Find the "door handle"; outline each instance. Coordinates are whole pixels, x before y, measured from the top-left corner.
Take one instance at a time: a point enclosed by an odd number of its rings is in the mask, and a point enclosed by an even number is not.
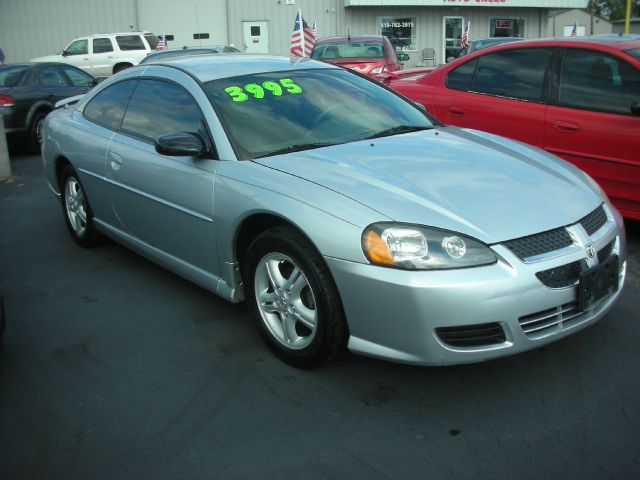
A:
[[[111,168],[115,170],[119,170],[122,163],[122,157],[114,153],[110,153],[109,155],[111,166]]]
[[[450,106],[448,109],[448,110],[450,114],[460,116],[465,114],[465,112],[463,108],[458,106]]]
[[[553,123],[553,128],[560,133],[564,133],[573,134],[577,133],[581,130],[580,125],[574,122],[561,121],[557,121]]]

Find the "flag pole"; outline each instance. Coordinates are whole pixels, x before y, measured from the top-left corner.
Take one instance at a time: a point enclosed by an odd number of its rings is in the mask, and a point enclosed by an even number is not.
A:
[[[301,7],[299,7],[298,14],[299,18],[300,36],[300,42],[302,57],[306,57],[305,49],[304,28],[303,29],[304,24],[302,15],[301,11]]]
[[[625,24],[624,33],[627,34],[629,33],[630,25],[631,5],[631,0],[627,0],[626,5],[626,9]]]

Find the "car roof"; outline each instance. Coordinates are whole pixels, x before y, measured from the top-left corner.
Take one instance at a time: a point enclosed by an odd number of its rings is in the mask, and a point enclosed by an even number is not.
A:
[[[133,68],[151,68],[164,65],[180,69],[190,74],[202,82],[206,82],[223,78],[270,72],[277,72],[316,69],[340,69],[340,67],[323,62],[316,61],[308,58],[237,54],[204,54],[197,55],[174,57],[166,60],[142,65]]]
[[[152,32],[144,31],[129,31],[127,32],[103,33],[98,33],[89,35],[88,37],[104,36],[115,35],[133,35],[140,34],[149,35],[153,34]],[[78,37],[81,38],[85,38],[83,37]]]
[[[383,42],[385,38],[381,35],[350,35],[352,36],[344,35],[338,36],[324,37],[317,40],[315,44],[334,43],[349,41],[358,42],[366,41],[370,41]]]
[[[622,50],[640,47],[640,38],[636,35],[618,35],[612,34],[608,35],[581,37],[564,37],[524,40],[520,42],[503,44],[493,48],[519,48],[531,45],[544,46],[561,46],[565,45],[580,46],[586,47],[596,45],[603,45]]]

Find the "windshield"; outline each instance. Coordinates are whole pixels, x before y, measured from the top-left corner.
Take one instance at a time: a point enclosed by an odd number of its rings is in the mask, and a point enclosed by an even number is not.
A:
[[[410,103],[375,83],[341,69],[298,71],[274,72],[219,79],[205,84],[205,91],[216,107],[229,136],[240,158],[249,159],[278,153],[362,140],[382,132],[386,135],[404,133],[408,131],[433,127],[426,114]]]
[[[633,49],[629,49],[625,51],[628,53],[637,59],[640,60],[640,48],[635,48]]]
[[[312,52],[311,57],[318,60],[327,60],[345,58],[378,59],[385,58],[384,51],[384,45],[380,42],[368,41],[362,42],[350,42],[323,44],[315,46]]]
[[[29,67],[25,66],[5,66],[0,68],[0,87],[12,87],[18,85],[24,73]]]

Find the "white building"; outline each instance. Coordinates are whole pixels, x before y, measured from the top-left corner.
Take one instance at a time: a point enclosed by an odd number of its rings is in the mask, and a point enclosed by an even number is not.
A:
[[[434,48],[437,64],[457,52],[464,25],[470,22],[470,39],[497,36],[520,36],[526,38],[538,38],[553,35],[551,18],[557,9],[586,8],[588,0],[179,0],[1,0],[0,5],[0,47],[11,62],[24,61],[34,57],[60,52],[74,37],[95,33],[141,30],[168,35],[170,47],[181,47],[185,45],[232,44],[243,50],[281,55],[287,55],[295,16],[300,8],[307,23],[316,21],[319,36],[343,34],[386,34],[411,57],[408,66],[421,63],[423,48]]]

